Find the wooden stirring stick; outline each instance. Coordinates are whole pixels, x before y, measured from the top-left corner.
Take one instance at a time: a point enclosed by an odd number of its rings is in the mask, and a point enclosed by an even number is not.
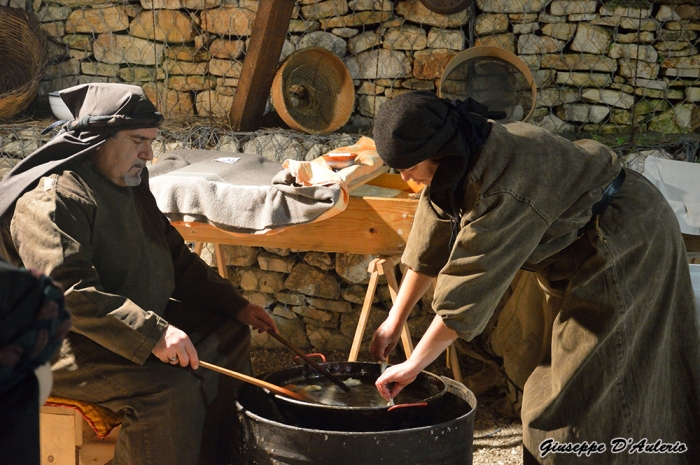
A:
[[[267,333],[291,350],[299,356],[322,374],[345,391],[350,392],[350,387],[345,384],[342,380],[333,375],[308,356],[302,351],[294,346],[278,334],[269,330]]]
[[[308,396],[307,396],[259,379],[254,377],[208,363],[200,360],[199,365],[203,367],[223,374],[260,387],[265,388],[274,393],[282,395],[306,402],[316,402]]]

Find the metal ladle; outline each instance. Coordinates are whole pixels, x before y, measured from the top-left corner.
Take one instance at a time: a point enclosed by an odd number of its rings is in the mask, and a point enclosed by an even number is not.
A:
[[[329,372],[308,356],[302,351],[294,346],[281,336],[274,332],[268,330],[268,334],[291,350],[327,378],[347,392],[350,392],[350,387],[346,385],[343,381]]]

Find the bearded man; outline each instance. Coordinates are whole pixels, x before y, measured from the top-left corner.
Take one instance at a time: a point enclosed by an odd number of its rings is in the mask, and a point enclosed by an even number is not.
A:
[[[53,366],[54,382],[53,395],[91,402],[124,414],[113,464],[227,464],[232,463],[236,381],[198,368],[200,359],[241,372],[250,372],[250,325],[260,331],[277,331],[274,322],[264,309],[248,302],[232,286],[191,251],[158,208],[149,188],[146,163],[154,158],[151,146],[163,119],[140,87],[120,84],[94,83],[69,88],[59,93],[76,119],[65,124],[57,136],[14,168],[0,184],[0,220],[3,253],[11,263],[42,271],[65,288],[65,303],[74,323]]]

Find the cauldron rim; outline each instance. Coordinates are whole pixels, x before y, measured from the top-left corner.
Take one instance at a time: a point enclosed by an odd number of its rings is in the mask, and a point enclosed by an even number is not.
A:
[[[362,436],[393,436],[402,433],[413,433],[422,430],[428,430],[436,428],[446,428],[453,424],[464,420],[470,416],[474,416],[477,408],[478,402],[473,392],[461,383],[446,377],[440,376],[445,383],[448,392],[462,398],[471,408],[469,411],[448,421],[431,425],[405,428],[399,430],[379,431],[343,431],[316,429],[300,427],[277,421],[266,418],[242,406],[237,399],[236,406],[239,413],[250,417],[262,423],[276,426],[280,426],[286,429],[303,432],[310,432],[316,434],[326,434],[330,436],[347,436],[351,437]]]

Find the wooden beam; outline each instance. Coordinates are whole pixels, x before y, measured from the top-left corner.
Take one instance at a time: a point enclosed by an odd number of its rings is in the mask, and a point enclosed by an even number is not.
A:
[[[384,260],[383,258],[375,258],[370,263],[368,267],[368,271],[370,274],[370,278],[362,309],[356,329],[348,360],[352,362],[357,361],[362,341],[368,320],[374,297],[377,287],[379,276],[379,271],[377,267],[377,262]]]
[[[271,85],[277,69],[283,45],[288,29],[295,2],[294,0],[259,0],[258,9],[252,29],[250,42],[247,50],[229,117],[232,128],[237,131],[256,131],[260,126],[270,91]]]

